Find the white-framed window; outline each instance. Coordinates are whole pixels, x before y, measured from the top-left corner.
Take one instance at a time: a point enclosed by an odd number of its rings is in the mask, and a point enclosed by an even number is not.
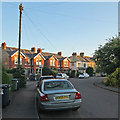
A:
[[[18,64],[18,57],[15,57],[14,60],[14,64]]]
[[[64,61],[64,67],[68,67],[68,61]]]
[[[22,58],[20,58],[20,63],[22,66]]]
[[[55,66],[55,60],[50,60],[50,66]]]
[[[36,59],[36,65],[42,65],[42,60],[38,59]]]
[[[25,65],[27,65],[27,59],[25,59]]]

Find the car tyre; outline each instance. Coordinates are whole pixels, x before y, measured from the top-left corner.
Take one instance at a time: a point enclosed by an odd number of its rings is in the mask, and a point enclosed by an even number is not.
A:
[[[74,108],[71,110],[76,111],[81,107],[76,107],[78,108]]]

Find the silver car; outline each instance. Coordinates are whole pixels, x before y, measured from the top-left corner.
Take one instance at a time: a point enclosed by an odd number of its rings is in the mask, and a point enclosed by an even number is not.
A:
[[[37,103],[39,110],[54,110],[71,109],[76,110],[81,107],[80,106],[81,102],[82,102],[81,95],[74,87],[70,81],[63,79],[52,79],[48,80],[43,80],[40,84],[39,88],[37,88],[37,95],[36,97]]]
[[[58,73],[56,76],[57,79],[69,79],[69,76],[65,73]]]

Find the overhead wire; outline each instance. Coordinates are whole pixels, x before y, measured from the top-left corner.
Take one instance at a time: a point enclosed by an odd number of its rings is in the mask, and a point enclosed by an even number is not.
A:
[[[53,12],[49,12],[41,10],[38,11],[42,13],[49,14],[50,15],[51,14],[61,16],[68,17],[74,19],[85,21],[92,22],[90,21],[95,22],[109,23],[110,24],[114,22],[110,21],[100,20],[94,19],[90,19],[89,17],[89,19],[75,16],[70,15],[61,13]],[[116,24],[117,26],[117,23],[113,23]],[[38,14],[37,14],[38,16],[40,15]]]
[[[49,43],[56,51],[57,49],[47,37],[44,33],[43,35],[43,33],[40,29],[33,21],[26,12],[24,9],[24,12],[26,16],[32,24],[40,33]]]

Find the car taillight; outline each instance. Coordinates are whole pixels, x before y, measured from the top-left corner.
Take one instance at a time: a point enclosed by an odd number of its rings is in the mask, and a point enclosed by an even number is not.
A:
[[[42,96],[41,95],[41,100],[44,101],[49,101],[49,100],[46,94]]]
[[[76,92],[75,100],[76,99],[81,99],[81,94],[78,92]]]
[[[37,87],[39,87],[39,81],[37,84]]]

